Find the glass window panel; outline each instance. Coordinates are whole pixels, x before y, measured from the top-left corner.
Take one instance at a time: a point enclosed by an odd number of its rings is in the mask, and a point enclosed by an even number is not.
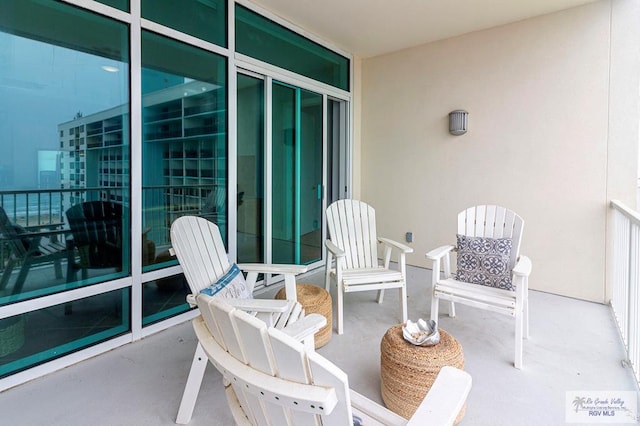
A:
[[[143,284],[143,326],[151,324],[190,310],[189,304],[185,303],[186,295],[190,293],[188,285],[182,273]]]
[[[322,149],[322,130],[323,116],[321,95],[298,88],[279,83],[274,83],[272,93],[273,102],[272,119],[272,190],[273,200],[272,211],[273,237],[272,242],[273,262],[280,263],[308,264],[321,259],[322,175],[323,154]]]
[[[62,291],[127,275],[129,271],[128,227],[129,177],[129,128],[128,29],[126,25],[61,3],[24,0],[8,0],[3,2],[0,20],[0,134],[4,135],[0,150],[0,222],[2,237],[0,241],[0,305]],[[110,230],[120,232],[109,240],[118,242],[102,260],[109,259],[113,264],[92,264],[107,241],[81,241],[70,225],[66,213],[71,207],[97,200],[118,204],[122,216],[109,218]]]
[[[298,144],[299,150],[297,161],[298,179],[299,226],[299,263],[306,264],[321,260],[322,256],[322,230],[321,226],[322,214],[323,139],[323,114],[322,95],[300,89],[299,112],[300,121],[299,125],[300,139]]]
[[[227,47],[227,25],[226,0],[142,0],[142,17],[175,29],[179,31],[224,47]]]
[[[129,0],[96,0],[96,1],[121,10],[127,12],[129,11]]]
[[[0,378],[7,376],[48,361],[61,357],[70,353],[102,342],[130,331],[130,289],[121,289],[102,294],[8,318],[0,319]]]
[[[348,190],[346,178],[348,174],[347,133],[347,123],[348,105],[346,101],[328,98],[327,103],[327,125],[326,129],[327,139],[327,205],[342,198],[347,198]]]
[[[237,167],[239,171],[238,178],[237,220],[238,262],[253,263],[260,263],[264,261],[264,209],[264,91],[264,80],[241,74],[238,74],[237,81]]]
[[[184,215],[199,215],[217,224],[225,241],[227,234],[227,166],[226,59],[218,55],[145,31],[142,35],[142,57],[143,185],[143,223],[146,238],[144,252],[156,254],[144,257],[143,272],[177,264],[177,260],[169,255],[170,240],[169,231],[173,220]],[[160,295],[169,301],[176,293],[183,303],[186,290],[179,285],[169,292],[156,282]],[[148,310],[147,303],[158,303],[150,298],[145,298],[143,309]]]
[[[344,90],[349,90],[349,59],[338,54],[236,3],[235,10],[235,22],[236,50],[241,53]]]
[[[295,147],[296,133],[296,89],[280,84],[273,84],[272,91],[272,102],[273,106],[272,117],[272,255],[273,263],[296,263],[296,199],[295,195],[296,187],[296,152]]]

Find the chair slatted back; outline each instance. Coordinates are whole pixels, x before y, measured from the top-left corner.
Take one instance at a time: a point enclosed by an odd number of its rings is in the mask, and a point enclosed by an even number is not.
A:
[[[122,234],[124,215],[124,210],[122,204],[109,201],[87,201],[75,205],[69,208],[65,213],[73,237],[73,241],[79,252],[81,267],[88,268],[121,267],[123,263],[122,242]]]
[[[339,425],[348,424],[351,420],[351,413],[347,375],[330,362],[312,350],[305,349],[304,345],[279,330],[267,326],[264,322],[241,310],[233,308],[221,299],[199,294],[197,302],[209,329],[215,342],[200,340],[212,363],[231,384],[245,414],[252,424],[263,425]]]
[[[202,290],[218,280],[230,267],[227,253],[218,228],[215,224],[203,218],[192,216],[183,216],[173,221],[170,232],[172,245],[179,262],[182,266],[185,277],[192,293],[197,294]]]
[[[375,212],[374,208],[361,201],[345,199],[332,203],[327,209],[327,218],[330,241],[346,252],[345,263],[345,269],[369,268],[378,267],[377,241]]]
[[[336,393],[337,405],[330,414],[323,416],[322,421],[322,426],[339,426],[352,423],[353,415],[347,374],[345,373],[328,360],[319,354],[314,352],[308,352],[307,354],[314,385],[317,385],[334,389]]]
[[[458,234],[474,237],[501,238],[512,238],[512,248],[509,264],[510,270],[514,267],[517,259],[518,259],[524,223],[522,218],[512,211],[503,207],[492,205],[481,205],[468,208],[458,214]]]
[[[27,253],[28,244],[25,244],[26,240],[23,235],[19,234],[18,230],[19,228],[12,224],[3,207],[0,207],[0,232],[8,243],[9,246],[16,258],[21,259],[25,257]]]
[[[90,201],[74,205],[66,211],[66,214],[74,239],[78,245],[93,243],[94,244],[120,244],[122,236],[123,206],[118,203],[106,201]]]

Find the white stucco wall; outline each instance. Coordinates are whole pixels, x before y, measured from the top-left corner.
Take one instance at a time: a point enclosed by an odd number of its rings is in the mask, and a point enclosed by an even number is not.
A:
[[[610,128],[612,102],[621,103],[625,95],[612,96],[612,22],[613,11],[633,0],[605,1],[442,41],[362,61],[361,133],[355,142],[361,151],[355,161],[361,165],[359,197],[376,207],[379,235],[403,241],[405,232],[413,231],[415,252],[407,258],[411,265],[430,267],[423,254],[438,245],[455,243],[456,213],[475,204],[498,204],[518,212],[526,222],[521,252],[531,257],[534,267],[530,282],[531,288],[598,302],[606,302],[606,253],[608,201],[612,193],[618,198],[635,200],[635,178],[626,183],[626,177],[637,173],[637,124],[634,145],[621,123]],[[456,137],[448,134],[448,113],[456,108],[469,110],[469,133]],[[631,41],[615,39],[619,49]],[[616,84],[621,84],[625,73],[619,70]],[[615,66],[630,67],[621,60]]]

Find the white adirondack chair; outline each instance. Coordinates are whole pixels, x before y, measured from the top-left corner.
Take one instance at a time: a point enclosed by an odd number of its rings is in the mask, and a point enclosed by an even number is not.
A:
[[[172,254],[176,254],[192,293],[186,299],[192,306],[196,306],[196,297],[200,291],[215,282],[231,268],[218,227],[204,218],[193,216],[183,216],[173,222],[171,229]],[[314,334],[326,325],[326,317],[317,314],[305,315],[302,305],[297,302],[295,275],[306,271],[308,267],[301,265],[239,264],[239,269],[248,272],[246,282],[252,293],[259,273],[279,275],[284,275],[286,294],[286,300],[247,299],[226,299],[228,303],[240,309],[250,312],[268,325],[282,329],[296,340],[303,341],[306,347],[314,348]],[[186,424],[190,421],[207,363],[202,345],[198,343],[177,416],[176,424]]]
[[[224,299],[200,295],[196,299],[203,316],[193,323],[195,332],[210,361],[223,376],[228,404],[236,423],[240,425],[399,425],[451,425],[462,407],[470,390],[472,380],[469,374],[453,367],[444,367],[440,372],[430,391],[409,421],[350,389],[347,375],[332,363],[318,353],[304,346],[284,333],[227,304]]]
[[[405,258],[407,253],[413,252],[412,248],[386,238],[377,238],[376,232],[375,209],[361,201],[345,199],[334,202],[327,209],[327,215],[329,238],[325,243],[327,250],[325,280],[325,289],[330,292],[331,282],[335,282],[337,287],[337,326],[338,334],[343,334],[343,293],[373,290],[378,290],[378,303],[382,303],[385,289],[398,288],[402,323],[407,321],[406,281],[406,271]],[[377,243],[382,243],[384,247],[383,262],[381,266],[378,260]],[[397,269],[389,268],[392,251],[397,253]],[[331,266],[335,256],[335,268]]]
[[[510,238],[512,243],[508,264],[514,289],[510,290],[465,282],[456,280],[451,271],[450,254],[456,248],[451,245],[439,247],[427,253],[426,257],[433,261],[432,276],[432,290],[431,319],[438,321],[439,300],[450,301],[450,316],[455,317],[455,302],[511,316],[515,319],[515,368],[522,369],[522,360],[523,338],[529,339],[528,286],[528,279],[532,266],[529,258],[520,255],[520,246],[524,223],[521,217],[506,208],[492,205],[481,205],[464,210],[458,214],[458,234],[470,237],[499,238]],[[440,276],[441,264],[443,268],[443,277]]]

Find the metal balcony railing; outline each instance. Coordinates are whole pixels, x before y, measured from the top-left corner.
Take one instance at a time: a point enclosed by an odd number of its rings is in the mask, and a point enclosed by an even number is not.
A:
[[[613,244],[614,268],[613,288],[611,306],[622,338],[625,346],[628,361],[633,370],[636,380],[640,385],[640,214],[617,200],[611,200],[611,206],[614,210],[615,220],[614,240]]]
[[[222,227],[226,222],[226,193],[224,182],[211,182],[206,184],[145,186],[142,191],[143,199],[143,225],[150,230],[146,236],[154,241],[157,247],[169,246],[169,229],[172,222],[178,217],[186,214],[203,215],[213,219]],[[108,200],[128,204],[129,189],[123,186],[79,187],[60,189],[43,189],[0,191],[0,205],[5,211],[11,223],[30,229],[45,229],[54,230],[64,228],[65,219],[65,211],[72,206],[83,201]],[[8,252],[0,234],[0,271],[8,258]]]

